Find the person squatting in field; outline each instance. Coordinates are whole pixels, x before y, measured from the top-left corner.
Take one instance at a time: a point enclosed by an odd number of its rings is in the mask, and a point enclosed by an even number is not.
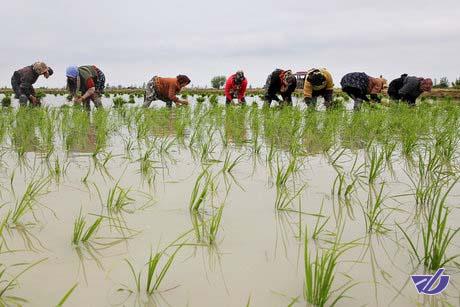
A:
[[[417,98],[424,92],[430,92],[432,88],[433,84],[432,80],[429,78],[424,78],[412,76],[408,76],[407,74],[403,74],[401,77],[394,80],[390,82],[388,90],[388,94],[391,99],[395,100],[399,100],[407,102],[411,106],[415,106]]]
[[[333,90],[334,86],[333,79],[331,73],[324,68],[319,69],[313,68],[307,72],[306,76],[303,90],[305,103],[309,106],[316,107],[317,98],[321,96],[324,98],[324,104],[326,108],[330,108],[332,106],[333,94]]]
[[[375,101],[380,103],[381,99],[377,95],[382,92],[386,84],[386,80],[382,77],[376,78],[369,76],[363,72],[354,72],[344,75],[340,83],[342,87],[342,91],[348,94],[354,101],[354,109],[357,110],[359,109],[363,101],[367,102],[371,100]],[[370,94],[370,99],[366,96]]]
[[[265,94],[264,98],[266,105],[270,106],[271,102],[274,100],[280,103],[281,101],[277,94],[280,94],[282,98],[282,102],[292,105],[292,94],[295,90],[297,85],[297,81],[291,70],[285,70],[277,69],[268,76],[265,86]]]
[[[147,83],[146,89],[144,95],[144,100],[143,107],[147,109],[154,100],[160,100],[166,102],[167,107],[172,107],[172,102],[174,102],[176,106],[188,105],[188,101],[179,99],[177,95],[181,90],[183,88],[188,85],[192,81],[185,75],[179,75],[174,78],[167,78],[155,76]]]
[[[88,110],[90,110],[90,101],[93,101],[94,105],[98,108],[102,107],[101,97],[104,92],[105,84],[105,76],[100,69],[93,65],[79,66],[73,66],[67,67],[66,71],[67,81],[67,87],[70,93],[71,98],[74,97],[74,104],[81,104]],[[78,95],[79,91],[82,95]]]
[[[20,69],[14,72],[11,81],[12,88],[15,94],[15,98],[19,100],[21,106],[26,106],[28,101],[34,106],[39,106],[40,102],[36,95],[33,85],[37,80],[40,75],[42,75],[46,78],[49,78],[49,76],[53,75],[53,70],[44,63],[42,62],[37,62],[33,64]]]
[[[229,77],[228,78],[225,85],[225,90],[224,90],[226,98],[226,104],[229,105],[232,103],[233,99],[237,99],[239,104],[244,104],[246,103],[245,99],[245,95],[247,86],[247,80],[244,75],[243,71],[238,71]]]

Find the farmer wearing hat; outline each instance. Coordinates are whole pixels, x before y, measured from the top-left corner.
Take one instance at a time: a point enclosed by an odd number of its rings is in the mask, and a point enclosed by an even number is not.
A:
[[[392,100],[399,100],[407,102],[411,106],[415,106],[417,98],[424,92],[430,92],[432,88],[433,84],[432,80],[429,78],[424,78],[412,76],[408,76],[407,74],[403,74],[401,77],[390,82],[388,90],[388,94]]]
[[[147,84],[144,96],[144,100],[143,107],[147,109],[154,100],[160,100],[166,102],[166,106],[170,108],[172,107],[172,103],[174,102],[176,106],[184,105],[188,105],[188,101],[179,99],[177,95],[181,90],[183,88],[188,85],[192,81],[185,75],[179,75],[174,78],[167,78],[156,76],[153,77]]]
[[[277,94],[281,94],[282,100],[292,106],[292,94],[295,90],[297,85],[297,81],[291,70],[285,70],[277,69],[268,76],[265,87],[265,96],[264,98],[267,105],[269,106],[273,100],[279,102],[281,101]]]
[[[363,101],[367,102],[371,100],[375,101],[379,103],[381,100],[378,96],[379,93],[381,93],[385,86],[387,81],[383,77],[378,78],[372,77],[363,72],[354,72],[346,74],[341,81],[342,91],[348,94],[354,101],[354,109],[357,110],[359,109]],[[370,99],[366,96],[370,94]]]
[[[333,94],[333,90],[334,86],[332,77],[331,73],[324,68],[320,69],[313,68],[307,72],[307,74],[304,85],[304,100],[307,106],[316,106],[317,97],[323,97],[325,101],[324,104],[326,108],[330,108],[332,104]]]
[[[42,62],[37,62],[31,65],[15,71],[11,79],[12,88],[15,94],[15,98],[19,100],[21,106],[26,106],[28,101],[34,106],[40,106],[40,101],[35,96],[36,94],[33,85],[37,80],[40,75],[43,75],[46,79],[53,74],[53,70],[44,63]]]
[[[105,84],[105,76],[100,69],[93,65],[89,65],[85,66],[70,66],[66,68],[67,86],[71,97],[74,97],[74,104],[82,104],[88,110],[90,110],[90,101],[93,101],[96,108],[102,107],[101,96],[104,92]],[[81,96],[77,93],[80,92]]]
[[[245,104],[245,96],[247,85],[247,80],[244,75],[243,71],[238,71],[229,77],[226,82],[225,87],[226,104],[228,105],[232,103],[233,99],[238,99],[238,104]]]

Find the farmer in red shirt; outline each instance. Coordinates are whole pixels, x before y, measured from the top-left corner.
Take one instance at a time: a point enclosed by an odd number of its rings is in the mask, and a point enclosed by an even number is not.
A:
[[[101,96],[103,94],[105,86],[105,77],[101,70],[93,65],[89,65],[85,66],[71,66],[66,69],[67,83],[68,88],[72,97],[75,97],[74,102],[77,104],[83,104],[89,111],[90,107],[90,101],[92,101],[97,108],[102,107]],[[81,96],[77,95],[78,90],[81,94]]]
[[[244,75],[243,71],[238,71],[229,77],[226,82],[225,87],[226,104],[228,105],[232,103],[233,99],[237,98],[239,104],[245,104],[245,94],[247,86],[247,80]]]

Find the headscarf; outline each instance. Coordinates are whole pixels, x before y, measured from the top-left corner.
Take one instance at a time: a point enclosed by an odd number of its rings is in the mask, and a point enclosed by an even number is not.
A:
[[[322,74],[320,70],[316,69],[313,70],[309,72],[311,73],[308,73],[307,80],[309,82],[314,86],[320,86],[324,84],[325,81],[326,83],[326,77]]]
[[[296,79],[291,70],[287,70],[285,73],[284,77],[287,84],[289,85],[293,84],[296,80]]]
[[[178,82],[181,84],[189,84],[191,81],[188,76],[184,75],[179,75],[176,77]]]
[[[281,83],[281,88],[280,90],[281,92],[285,92],[288,88],[288,87],[296,82],[296,79],[291,70],[285,70],[287,71],[282,71],[280,75]]]
[[[244,80],[245,79],[244,72],[240,70],[238,71],[237,71],[234,78],[234,82],[237,84],[241,84]]]
[[[36,73],[40,75],[46,72],[48,69],[47,65],[43,62],[38,61],[33,64],[33,69]]]
[[[66,72],[66,76],[69,77],[73,78],[77,78],[78,74],[79,75],[78,71],[78,67],[76,66],[69,66],[68,68],[67,66]]]
[[[420,83],[420,90],[424,91],[425,92],[431,92],[431,91],[433,84],[432,80],[429,78],[425,78],[427,79],[422,79]]]

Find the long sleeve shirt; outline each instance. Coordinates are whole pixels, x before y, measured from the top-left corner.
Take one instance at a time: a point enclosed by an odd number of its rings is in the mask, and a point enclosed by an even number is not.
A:
[[[234,74],[227,79],[225,86],[225,95],[228,100],[232,100],[235,96],[239,99],[237,100],[242,100],[245,96],[247,86],[247,82],[248,83],[246,78],[243,80],[241,84],[236,84],[234,80],[235,78],[235,74]]]

